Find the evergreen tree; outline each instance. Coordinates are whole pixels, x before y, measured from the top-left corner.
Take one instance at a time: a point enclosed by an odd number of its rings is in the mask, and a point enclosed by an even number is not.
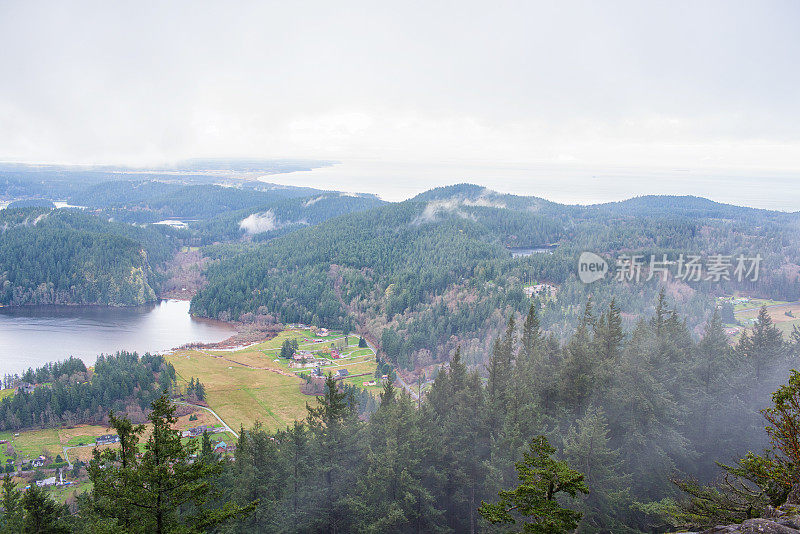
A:
[[[21,504],[24,511],[24,518],[22,532],[29,533],[43,533],[52,534],[69,533],[74,529],[70,528],[68,509],[54,501],[45,490],[32,484],[25,492],[21,499]]]
[[[211,509],[204,506],[209,499],[210,481],[219,474],[223,466],[220,461],[191,462],[191,456],[196,448],[194,440],[182,445],[179,431],[173,428],[176,422],[175,410],[166,393],[153,402],[149,419],[152,425],[152,431],[140,460],[137,445],[143,426],[133,427],[128,420],[111,417],[111,423],[120,437],[120,449],[95,450],[88,472],[93,485],[91,498],[92,512],[99,517],[115,520],[119,528],[127,532],[145,532],[166,533],[190,529],[199,530],[208,529],[233,517],[248,512],[248,508],[228,503],[223,507]]]
[[[759,312],[751,333],[744,332],[736,348],[742,356],[752,364],[756,380],[760,381],[766,367],[785,355],[785,344],[781,332],[774,324],[765,306],[762,306]]]
[[[22,495],[13,482],[9,474],[5,474],[3,479],[2,494],[2,506],[3,510],[2,519],[2,530],[0,530],[3,534],[15,534],[22,531],[24,519],[24,511],[22,505]]]
[[[618,357],[624,337],[622,326],[622,321],[620,311],[616,304],[616,300],[613,297],[606,312],[602,314],[597,324],[595,338],[600,357],[604,361],[612,360]]]
[[[564,361],[561,369],[560,392],[564,399],[567,406],[575,413],[579,415],[583,413],[593,392],[596,377],[597,361],[594,354],[594,345],[591,333],[594,326],[594,318],[591,300],[588,300],[585,306],[583,315],[574,336],[570,340],[565,349]]]
[[[351,517],[348,511],[347,490],[352,487],[355,467],[358,461],[358,434],[360,430],[352,395],[340,390],[332,375],[327,374],[323,396],[317,397],[317,406],[307,406],[309,428],[315,439],[314,445],[318,456],[320,479],[318,488],[313,497],[320,506],[319,515],[314,518],[314,528],[334,533],[348,531]]]
[[[610,446],[609,429],[604,412],[601,408],[590,407],[585,414],[568,432],[564,442],[564,459],[572,466],[579,468],[585,476],[585,481],[591,492],[581,500],[580,507],[583,514],[579,531],[584,532],[622,532],[632,530],[624,524],[625,516],[624,512],[630,505],[630,496],[628,492],[631,476],[621,474],[623,465],[618,451]]]
[[[420,420],[421,413],[415,409],[415,405],[406,393],[398,393],[390,379],[384,387],[379,408],[371,417],[366,434],[366,450],[354,498],[351,503],[353,513],[356,518],[356,530],[366,532],[435,532],[443,529],[443,514],[435,508],[433,494],[424,486],[431,474],[426,463],[432,453],[430,440],[424,435]]]
[[[516,523],[519,518],[523,521],[523,531],[544,534],[568,533],[576,528],[581,517],[581,513],[562,506],[558,499],[562,493],[574,498],[580,493],[587,494],[589,490],[584,481],[584,475],[570,468],[566,462],[555,460],[552,456],[555,450],[543,435],[531,440],[529,451],[524,454],[524,460],[517,463],[517,469],[520,485],[512,490],[500,491],[500,501],[494,504],[482,503],[479,512],[489,523],[507,525]]]

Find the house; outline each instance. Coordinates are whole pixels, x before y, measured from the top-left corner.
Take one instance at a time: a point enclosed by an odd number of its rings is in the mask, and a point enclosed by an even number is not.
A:
[[[32,463],[32,467],[35,468],[43,467],[48,459],[45,456],[41,455],[40,456],[33,460]]]
[[[196,437],[201,435],[205,432],[213,433],[213,427],[206,425],[202,425],[200,426],[191,428],[187,431],[188,433],[188,437]]]
[[[219,441],[214,447],[214,452],[226,452],[228,447],[226,443],[223,441]]]
[[[298,362],[300,362],[314,358],[313,354],[309,351],[302,350],[304,351],[300,351],[296,352],[293,356],[293,359]]]
[[[334,359],[339,359],[341,356],[338,350],[336,349],[332,349],[330,353],[331,357]]]
[[[96,445],[101,445],[115,443],[119,442],[119,436],[115,434],[108,434],[106,435],[102,435],[96,438]]]
[[[35,391],[35,386],[32,384],[25,382],[23,382],[18,385],[17,390],[20,393],[26,393],[31,394]]]
[[[340,369],[336,371],[335,378],[343,378],[349,376],[349,373],[347,369]]]
[[[57,485],[56,484],[56,477],[54,476],[44,479],[45,480],[36,481],[36,485],[40,487],[51,486]]]

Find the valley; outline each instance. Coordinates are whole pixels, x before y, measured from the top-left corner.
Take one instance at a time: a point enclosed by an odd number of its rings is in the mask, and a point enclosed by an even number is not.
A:
[[[214,484],[233,503],[257,487],[274,522],[299,521],[310,530],[316,513],[297,511],[298,494],[314,495],[310,502],[329,502],[332,495],[348,496],[343,521],[357,530],[372,523],[358,508],[381,509],[387,501],[406,516],[423,504],[430,510],[419,517],[433,530],[475,528],[479,504],[515,481],[514,463],[543,435],[565,461],[585,467],[594,495],[579,504],[594,531],[655,531],[663,521],[682,525],[667,500],[674,497],[672,472],[713,484],[721,462],[766,446],[759,414],[790,371],[799,351],[800,247],[794,238],[799,215],[732,206],[694,197],[644,197],[593,206],[560,205],[541,198],[501,194],[470,183],[436,188],[401,202],[385,203],[373,195],[302,189],[276,189],[253,183],[223,186],[172,178],[99,182],[76,187],[65,199],[86,209],[54,208],[33,199],[0,211],[9,258],[2,267],[4,306],[0,318],[9,320],[10,346],[0,399],[0,459],[19,485],[45,484],[51,497],[80,508],[76,495],[104,487],[95,451],[114,465],[124,447],[114,440],[127,429],[110,412],[144,426],[132,456],[144,470],[156,440],[174,439],[175,462],[189,470],[212,464],[223,474]],[[634,277],[603,276],[588,283],[578,277],[577,260],[586,251],[617,270],[632,255],[642,258],[716,257],[763,256],[759,280],[714,275],[706,265],[693,281],[645,264]],[[398,486],[408,495],[431,495],[413,504],[391,496]],[[460,491],[466,486],[476,493],[475,503]],[[451,488],[438,473],[461,482]],[[272,527],[254,518],[256,531]],[[78,356],[55,366],[42,363]]]

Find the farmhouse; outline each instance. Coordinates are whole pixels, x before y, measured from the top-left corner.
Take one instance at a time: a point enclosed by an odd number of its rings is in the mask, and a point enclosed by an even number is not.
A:
[[[303,350],[297,352],[293,355],[293,359],[298,362],[307,360],[312,359],[314,358],[313,354],[309,351]]]
[[[343,378],[349,376],[349,373],[347,369],[340,369],[336,371],[335,378]]]
[[[33,460],[32,463],[32,468],[36,468],[44,466],[47,460],[46,456],[41,455],[40,456]]]
[[[206,425],[202,425],[200,426],[191,428],[187,430],[182,433],[182,437],[196,437],[201,435],[205,432],[213,433],[213,427]]]
[[[108,434],[106,435],[102,435],[96,438],[96,445],[101,445],[115,443],[119,442],[119,436],[115,434]]]
[[[57,485],[56,484],[56,477],[54,476],[44,479],[45,480],[36,481],[36,485],[40,487],[51,486]]]
[[[34,392],[36,387],[32,384],[25,382],[18,384],[17,391],[20,393],[26,393],[30,394]]]

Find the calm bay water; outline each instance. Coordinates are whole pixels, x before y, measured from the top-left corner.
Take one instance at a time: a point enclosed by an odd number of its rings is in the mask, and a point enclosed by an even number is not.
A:
[[[166,300],[154,305],[130,308],[41,306],[13,308],[0,308],[0,373],[18,373],[44,363],[64,359],[71,355],[82,359],[90,365],[98,354],[126,350],[142,353],[166,350],[190,342],[216,342],[227,338],[234,333],[233,329],[220,324],[192,318],[189,314],[189,301]]]

